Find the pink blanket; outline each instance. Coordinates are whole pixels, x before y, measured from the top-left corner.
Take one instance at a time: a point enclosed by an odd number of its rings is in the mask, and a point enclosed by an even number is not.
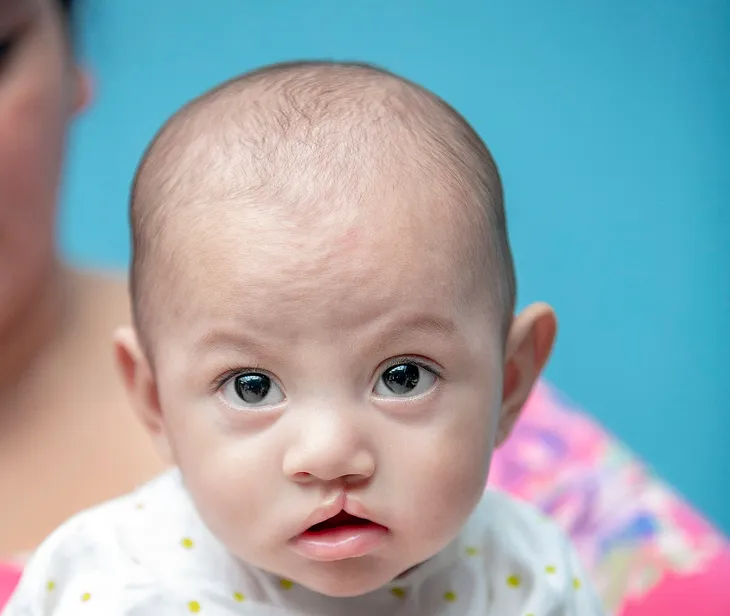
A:
[[[671,489],[653,477],[631,453],[587,415],[576,410],[544,382],[536,387],[512,436],[495,457],[490,483],[537,505],[558,522],[571,537],[590,572],[608,609],[624,616],[660,616],[688,614],[695,616],[730,616],[730,544]]]
[[[20,577],[20,569],[9,565],[4,565],[0,564],[0,610],[8,599]]]

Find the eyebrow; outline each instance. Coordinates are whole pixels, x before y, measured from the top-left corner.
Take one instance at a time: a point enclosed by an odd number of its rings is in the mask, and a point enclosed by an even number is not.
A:
[[[246,348],[258,355],[266,355],[266,348],[272,346],[264,343],[240,330],[233,331],[226,329],[215,328],[207,331],[195,341],[194,348],[196,352],[206,351],[214,347],[227,347]]]
[[[426,333],[435,333],[445,336],[451,336],[457,332],[457,328],[454,322],[450,318],[424,313],[416,313],[396,322],[396,325],[405,329],[412,329]]]
[[[459,331],[454,321],[447,317],[424,312],[407,315],[394,321],[377,333],[370,347],[376,350],[384,348],[390,344],[415,332],[427,335],[435,335],[441,338],[453,338]]]
[[[453,320],[442,316],[426,313],[415,313],[395,320],[387,327],[378,332],[374,337],[373,343],[369,344],[371,348],[378,349],[384,347],[408,333],[415,332],[426,334],[434,334],[443,338],[450,338],[459,332]],[[271,355],[272,345],[265,343],[241,330],[231,331],[227,329],[215,329],[207,330],[194,344],[195,351],[199,352],[206,351],[213,347],[232,347],[246,349],[261,357],[267,357]]]

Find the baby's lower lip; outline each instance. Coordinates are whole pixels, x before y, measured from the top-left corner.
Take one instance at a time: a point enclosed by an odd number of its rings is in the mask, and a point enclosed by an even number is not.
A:
[[[318,531],[307,530],[293,539],[292,544],[294,551],[308,559],[323,562],[329,562],[365,556],[381,546],[388,534],[388,529],[378,524],[370,522],[364,524],[352,525],[346,525]]]

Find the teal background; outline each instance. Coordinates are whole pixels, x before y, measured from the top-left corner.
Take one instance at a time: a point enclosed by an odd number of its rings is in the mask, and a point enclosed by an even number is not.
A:
[[[723,528],[730,532],[730,83],[730,2],[717,0],[616,0],[382,1],[121,0],[85,0],[80,16],[81,51],[96,74],[97,101],[75,129],[63,201],[61,240],[72,260],[106,266],[125,266],[129,256],[126,202],[130,179],[143,148],[164,119],[183,102],[221,80],[264,63],[297,58],[358,59],[382,64],[435,90],[465,114],[493,149],[504,176],[522,305],[540,298],[553,303],[563,324],[547,377],[590,411]]]

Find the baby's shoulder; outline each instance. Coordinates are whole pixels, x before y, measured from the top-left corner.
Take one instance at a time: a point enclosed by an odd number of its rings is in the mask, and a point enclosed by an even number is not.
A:
[[[72,517],[49,536],[30,558],[20,582],[7,608],[7,614],[58,614],[75,613],[85,602],[92,613],[117,613],[116,608],[130,602],[152,608],[165,598],[170,587],[189,584],[190,577],[186,562],[196,562],[181,556],[197,547],[202,538],[197,528],[203,524],[198,520],[177,472],[171,471],[153,480],[136,491],[94,507]]]
[[[575,616],[596,616],[605,614],[587,573],[581,564],[567,537],[553,521],[532,506],[498,491],[488,490],[460,535],[461,565],[471,571],[474,589],[483,588],[491,611],[501,614],[516,614],[545,613]]]
[[[144,547],[154,542],[161,532],[172,532],[190,526],[185,524],[187,506],[182,495],[182,486],[176,474],[171,471],[160,476],[133,492],[93,507],[73,516],[54,531],[39,547],[30,558],[25,571],[48,577],[48,586],[52,588],[62,583],[64,578],[77,574],[80,569],[88,571],[114,571],[129,565],[141,565],[145,555],[151,551]]]
[[[25,615],[76,614],[81,607],[90,615],[186,613],[199,610],[205,600],[228,606],[223,613],[237,610],[245,588],[247,603],[259,602],[257,573],[240,566],[206,528],[198,514],[177,471],[170,471],[134,492],[76,515],[54,532],[32,556],[16,591],[7,607],[8,616]]]
[[[547,552],[564,549],[567,539],[556,523],[531,504],[500,491],[488,489],[484,494],[480,502],[466,525],[465,532],[479,541],[502,547],[516,554],[534,554],[536,550]]]
[[[568,539],[556,523],[529,504],[503,493],[489,489],[486,493],[465,527],[461,537],[463,552],[482,557],[474,559],[483,563],[484,574],[490,577],[499,576],[497,587],[516,589],[520,587],[541,588],[548,594],[557,595],[570,593],[585,582],[585,574]]]

